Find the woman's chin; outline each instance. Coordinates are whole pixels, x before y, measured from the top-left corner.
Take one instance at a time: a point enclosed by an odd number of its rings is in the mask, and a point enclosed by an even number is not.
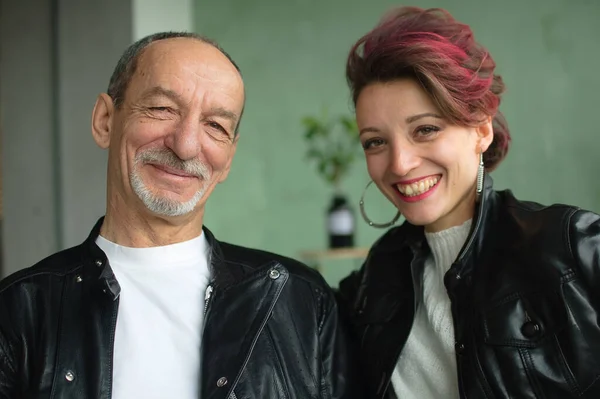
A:
[[[414,212],[409,212],[411,211],[405,213],[401,211],[404,218],[411,224],[417,226],[427,226],[435,222],[438,218],[430,213]]]

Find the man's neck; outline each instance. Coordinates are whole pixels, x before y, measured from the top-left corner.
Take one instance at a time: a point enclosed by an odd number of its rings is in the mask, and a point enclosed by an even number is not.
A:
[[[148,211],[143,214],[131,211],[124,212],[117,208],[109,206],[102,226],[100,231],[100,235],[110,241],[122,246],[138,248],[169,245],[193,239],[201,235],[204,209],[198,210],[193,214],[172,218],[163,217],[152,215]]]

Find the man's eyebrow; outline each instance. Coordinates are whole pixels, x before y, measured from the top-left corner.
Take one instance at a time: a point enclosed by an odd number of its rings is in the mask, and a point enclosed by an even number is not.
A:
[[[221,107],[214,107],[216,108],[212,108],[206,113],[210,116],[214,116],[221,117],[223,118],[228,119],[235,124],[238,121],[239,117],[236,113]]]
[[[168,98],[174,101],[180,101],[180,95],[174,91],[160,86],[154,86],[142,94],[141,98],[146,99],[157,96],[163,96]]]

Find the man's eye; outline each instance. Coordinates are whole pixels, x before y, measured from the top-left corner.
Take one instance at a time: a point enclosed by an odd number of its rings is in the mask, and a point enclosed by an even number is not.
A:
[[[224,128],[219,124],[215,122],[209,122],[209,126],[215,129],[221,130],[224,131]]]
[[[208,126],[211,128],[216,130],[228,136],[229,136],[229,133],[227,129],[225,128],[220,124],[216,122],[210,121],[212,122],[208,122]]]

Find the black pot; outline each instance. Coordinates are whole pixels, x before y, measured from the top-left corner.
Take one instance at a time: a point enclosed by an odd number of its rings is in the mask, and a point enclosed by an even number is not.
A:
[[[355,227],[355,214],[346,197],[340,193],[336,193],[333,197],[327,212],[327,227],[329,243],[329,248],[340,248],[353,247],[354,245]]]

